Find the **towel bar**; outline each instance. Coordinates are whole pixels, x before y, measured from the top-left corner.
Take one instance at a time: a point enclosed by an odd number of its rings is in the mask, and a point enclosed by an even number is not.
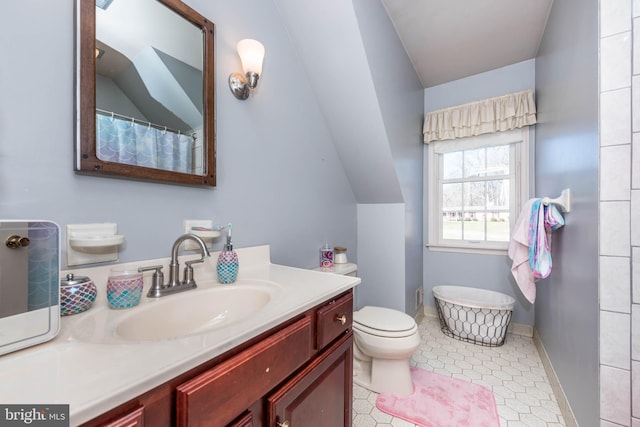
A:
[[[570,199],[571,201],[570,189],[563,189],[559,198],[551,199],[548,197],[544,197],[541,202],[546,206],[547,206],[553,203],[559,206],[563,212],[567,213],[570,212]]]

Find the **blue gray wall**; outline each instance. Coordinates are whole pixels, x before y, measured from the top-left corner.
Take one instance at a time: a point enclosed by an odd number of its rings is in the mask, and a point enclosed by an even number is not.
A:
[[[365,47],[366,42],[352,1],[338,0],[309,1],[289,0],[272,0],[277,6],[297,51],[335,143],[336,148],[343,164],[357,203],[403,203],[402,191],[394,165],[390,144],[382,117],[381,101],[378,97]],[[382,0],[374,0],[377,4]]]
[[[369,219],[379,216],[376,229],[370,230],[373,245],[361,245],[362,238],[363,229],[359,230],[359,248],[361,256],[365,250],[377,252],[378,256],[371,259],[379,261],[377,271],[385,268],[385,258],[394,258],[392,251],[402,255],[398,268],[404,271],[404,280],[399,280],[402,276],[395,268],[387,269],[387,275],[391,275],[390,280],[378,281],[378,285],[385,284],[380,292],[375,293],[375,304],[382,305],[391,298],[400,299],[398,309],[412,315],[416,314],[416,290],[422,287],[422,226],[423,204],[422,171],[423,165],[422,152],[423,88],[384,8],[381,1],[354,0],[353,3],[364,45],[395,169],[402,191],[403,207],[397,212],[398,220],[390,220],[394,216],[386,217],[382,212],[396,212],[395,205],[388,206],[372,205],[359,207],[359,217],[367,212],[375,212]],[[395,241],[402,247],[394,248]]]
[[[403,231],[405,219],[405,203],[385,203],[383,204],[358,204],[357,212],[358,246],[358,274],[362,279],[362,284],[356,288],[355,303],[357,309],[367,305],[379,306],[404,311],[407,304],[405,296],[405,288],[407,281],[407,275],[405,269],[405,240]],[[411,306],[410,314],[415,315],[415,308]]]
[[[5,2],[0,15],[0,190],[0,217],[50,219],[63,226],[69,223],[115,222],[128,241],[120,253],[120,261],[127,261],[168,256],[173,240],[183,232],[183,219],[214,219],[214,223],[234,222],[234,244],[239,247],[271,243],[273,262],[303,267],[315,267],[318,262],[318,249],[325,241],[338,242],[349,249],[350,259],[357,260],[356,235],[356,202],[331,136],[298,57],[273,3],[268,1],[211,2],[204,0],[189,0],[185,2],[216,23],[216,89],[218,185],[214,190],[76,175],[73,170],[73,117],[74,25],[72,1],[25,0]],[[266,46],[264,72],[256,93],[247,101],[236,100],[227,88],[227,75],[242,68],[234,46],[242,38],[257,38]],[[223,242],[217,241],[213,247],[218,250]]]
[[[297,48],[335,142],[358,205],[358,272],[364,283],[356,290],[356,307],[372,304],[385,306],[415,314],[415,290],[421,286],[421,145],[419,135],[423,111],[421,86],[380,0],[376,1],[325,0],[321,2],[301,2],[297,0],[274,0]],[[386,215],[393,212],[393,219]]]
[[[534,324],[534,308],[522,295],[510,272],[511,262],[507,255],[494,255],[442,252],[425,249],[424,254],[424,286],[425,304],[435,309],[432,292],[433,287],[440,285],[457,285],[483,288],[504,293],[515,298],[516,302],[512,318],[513,322],[530,325]],[[426,89],[424,94],[425,112],[458,105],[528,89],[535,89],[535,60],[529,60]],[[425,192],[427,187],[427,151],[425,146],[424,150],[425,172]],[[427,212],[424,217],[425,242],[428,241]],[[535,144],[533,129],[530,136],[530,146]]]
[[[553,272],[550,278],[537,284],[538,293],[535,306],[536,328],[579,424],[583,426],[598,426],[599,393],[598,388],[598,165],[598,1],[566,0],[554,2],[536,62],[536,78],[538,121],[536,128],[536,185],[539,193],[558,194],[562,188],[570,188],[572,193],[571,212],[565,215],[566,226],[553,236]]]

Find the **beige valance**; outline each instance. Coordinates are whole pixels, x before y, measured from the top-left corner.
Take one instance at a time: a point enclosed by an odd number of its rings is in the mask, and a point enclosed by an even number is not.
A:
[[[426,114],[423,130],[425,143],[479,135],[483,134],[516,129],[536,123],[536,109],[532,90],[523,91],[484,100],[438,110]]]

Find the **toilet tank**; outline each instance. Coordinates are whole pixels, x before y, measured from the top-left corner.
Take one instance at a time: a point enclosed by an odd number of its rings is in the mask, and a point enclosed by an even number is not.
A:
[[[318,267],[313,269],[313,270],[338,274],[350,276],[357,277],[358,266],[353,263],[334,263],[333,267]],[[359,286],[354,287],[354,310],[361,308],[361,304],[358,303],[359,299],[359,294],[358,290]]]
[[[314,270],[350,276],[357,277],[357,265],[353,263],[334,263],[333,267],[319,267],[312,269]]]

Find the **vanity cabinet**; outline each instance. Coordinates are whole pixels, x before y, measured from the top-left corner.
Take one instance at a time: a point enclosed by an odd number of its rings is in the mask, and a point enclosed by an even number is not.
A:
[[[84,426],[166,426],[189,427],[201,426],[214,427],[290,427],[351,426],[352,390],[352,358],[353,336],[351,329],[353,306],[353,294],[350,290],[296,316],[253,339],[88,422]]]

